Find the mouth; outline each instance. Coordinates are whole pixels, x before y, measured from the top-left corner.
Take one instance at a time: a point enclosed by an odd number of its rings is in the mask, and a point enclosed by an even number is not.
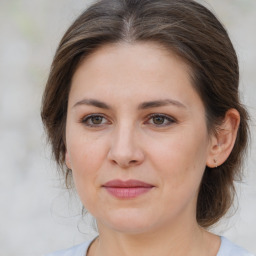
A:
[[[102,187],[109,193],[113,196],[120,199],[130,199],[135,198],[150,191],[151,189],[155,187],[151,184],[146,183],[138,180],[129,180],[125,181],[119,180],[111,180],[103,185]]]

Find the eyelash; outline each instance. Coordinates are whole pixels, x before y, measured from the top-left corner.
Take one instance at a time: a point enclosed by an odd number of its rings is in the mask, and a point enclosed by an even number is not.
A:
[[[81,122],[87,126],[92,127],[99,127],[105,124],[99,123],[101,124],[93,124],[88,122],[92,121],[92,118],[100,117],[101,118],[107,120],[107,118],[105,118],[105,116],[101,114],[92,114],[87,116],[86,116],[83,118],[82,118]],[[109,123],[108,121],[105,123]]]
[[[177,122],[176,120],[168,115],[156,113],[152,114],[148,115],[145,123],[144,121],[144,124],[149,124],[153,126],[160,127],[165,127]],[[87,116],[86,115],[83,119],[82,117],[81,123],[82,123],[89,127],[100,127],[106,124],[108,124],[110,123],[107,119],[103,114],[92,114]],[[150,123],[149,121],[153,119],[154,118],[163,118],[165,123],[164,124],[160,124]],[[91,123],[93,118],[97,118],[100,117],[102,121],[103,120],[105,119],[107,121],[104,123],[95,124]]]
[[[156,113],[158,114],[152,114],[148,116],[146,124],[149,120],[150,120],[157,117],[164,118],[164,122],[167,121],[167,123],[163,124],[158,124],[152,123],[153,126],[160,127],[165,127],[177,122],[176,120],[168,115],[162,114]]]

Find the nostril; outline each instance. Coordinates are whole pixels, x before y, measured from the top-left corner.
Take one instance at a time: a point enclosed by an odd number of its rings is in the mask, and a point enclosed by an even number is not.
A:
[[[137,160],[125,161],[117,161],[113,159],[112,162],[113,164],[117,164],[123,168],[127,168],[131,166],[135,165],[139,162]]]
[[[130,166],[134,166],[139,164],[143,162],[144,156],[143,152],[140,148],[130,144],[131,145],[125,145],[116,143],[109,148],[109,151],[107,156],[108,160],[110,160],[112,164],[116,164],[122,167],[123,168],[127,168]]]

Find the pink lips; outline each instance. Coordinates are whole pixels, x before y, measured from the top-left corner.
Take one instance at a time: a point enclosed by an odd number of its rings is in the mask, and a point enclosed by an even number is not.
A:
[[[137,180],[129,180],[125,181],[119,180],[111,180],[103,185],[104,188],[112,195],[120,199],[130,199],[134,198],[151,190],[154,186],[150,184]]]

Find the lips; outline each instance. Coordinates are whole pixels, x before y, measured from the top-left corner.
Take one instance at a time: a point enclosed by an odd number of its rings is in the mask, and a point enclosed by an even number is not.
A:
[[[120,199],[130,199],[135,198],[150,191],[150,190],[155,187],[151,184],[146,183],[138,180],[129,180],[125,181],[119,180],[111,180],[103,185],[103,188],[109,193],[113,196]]]

